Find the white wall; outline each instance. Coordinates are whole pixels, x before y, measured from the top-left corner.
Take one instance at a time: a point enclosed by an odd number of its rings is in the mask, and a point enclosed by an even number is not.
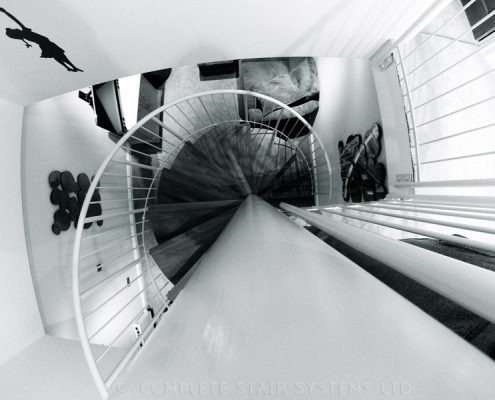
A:
[[[115,145],[108,137],[108,133],[96,126],[93,111],[88,104],[79,99],[76,91],[25,107],[23,133],[23,180],[26,228],[33,278],[43,323],[48,334],[70,339],[77,339],[73,310],[71,270],[75,230],[73,226],[58,236],[52,233],[53,214],[57,209],[49,200],[51,190],[48,184],[48,175],[52,170],[69,171],[76,177],[81,171],[90,176],[94,175],[101,163]],[[119,259],[122,267],[134,259],[128,251],[131,241],[122,239],[118,242],[119,247],[85,258],[82,267],[85,271],[91,271],[82,285],[81,290],[110,273],[106,268],[102,273],[96,273],[96,264],[105,264],[105,254],[120,252],[127,254]],[[124,292],[101,311],[104,315],[97,313],[87,322],[94,331],[102,325],[102,320],[114,312],[135,293],[138,287],[137,282],[130,289]],[[83,311],[94,307],[124,284],[126,276],[133,278],[134,270],[115,280],[100,291],[91,296],[83,306]],[[124,227],[105,237],[85,241],[81,249],[82,255],[94,252],[97,248],[108,247],[109,238],[130,236],[129,230]],[[103,227],[92,226],[86,234],[101,233],[105,229],[123,224],[130,219],[123,217],[105,221]],[[103,204],[103,215],[121,207],[128,211],[127,191],[123,194],[122,201]],[[125,178],[109,177],[110,181],[102,179],[101,186],[123,186]],[[108,338],[105,331],[94,339],[96,343],[105,343]],[[110,324],[107,335],[115,334],[118,329]],[[127,312],[136,315],[136,308],[129,307]],[[108,195],[102,192],[102,200],[109,200]],[[136,300],[134,306],[143,307]],[[115,263],[113,272],[120,266]],[[131,319],[127,314],[126,324]]]
[[[404,189],[398,190],[393,187],[398,175],[407,176],[413,176],[412,164],[408,130],[402,94],[399,83],[396,67],[392,64],[389,68],[383,71],[378,67],[373,67],[373,74],[378,95],[380,110],[382,118],[382,124],[384,135],[383,141],[387,157],[387,176],[390,193],[405,194],[410,193],[410,189]]]
[[[0,225],[0,269],[2,277],[0,281],[0,320],[2,324],[0,331],[0,364],[12,357],[18,352],[43,336],[44,332],[38,309],[32,282],[24,232],[21,189],[21,144],[23,108],[19,106],[0,100],[0,131],[2,136],[0,150],[0,174],[2,185],[2,219]]]
[[[68,170],[76,175],[81,172],[93,175],[106,154],[110,151],[112,144],[102,130],[97,129],[94,123],[94,114],[89,105],[78,99],[76,92],[64,95],[25,107],[23,133],[23,177],[26,229],[35,286],[37,290],[41,313],[45,327],[65,320],[73,316],[71,295],[70,260],[75,232],[74,228],[57,236],[52,233],[53,214],[57,208],[51,204],[49,198],[51,189],[48,184],[48,174],[54,170]]]
[[[328,58],[322,57],[316,59],[320,85],[320,108],[314,126],[315,130],[319,135],[329,156],[332,170],[332,194],[331,203],[342,202],[342,182],[340,176],[340,164],[337,144],[339,140],[345,141],[350,134],[359,133],[364,134],[374,123],[381,121],[377,95],[369,62],[365,60],[358,60],[338,58]]]

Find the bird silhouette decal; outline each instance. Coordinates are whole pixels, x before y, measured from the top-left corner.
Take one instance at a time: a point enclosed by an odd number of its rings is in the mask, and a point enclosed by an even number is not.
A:
[[[23,41],[27,48],[33,47],[29,42],[35,43],[41,48],[41,58],[52,58],[67,69],[67,71],[74,72],[84,72],[75,66],[68,58],[65,54],[65,50],[53,42],[47,37],[40,34],[25,26],[14,16],[2,7],[0,7],[0,12],[2,12],[20,26],[21,29],[17,28],[6,28],[6,34],[9,38]]]

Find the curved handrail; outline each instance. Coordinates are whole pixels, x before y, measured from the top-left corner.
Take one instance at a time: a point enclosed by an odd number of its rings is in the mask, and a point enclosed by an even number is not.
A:
[[[329,197],[332,186],[331,168],[328,156],[320,139],[310,124],[298,113],[283,103],[266,95],[242,90],[214,90],[188,96],[157,108],[139,121],[118,141],[98,169],[91,183],[80,211],[75,237],[72,265],[72,279],[74,308],[77,327],[83,351],[91,374],[102,397],[106,398],[109,394],[109,384],[102,376],[92,350],[83,314],[80,286],[80,270],[81,244],[85,222],[90,205],[99,184],[107,168],[117,154],[135,134],[138,130],[161,114],[175,106],[182,112],[178,105],[186,103],[190,105],[189,100],[198,99],[211,120],[211,124],[205,124],[199,129],[185,137],[174,147],[169,156],[179,150],[184,143],[208,128],[227,122],[252,122],[284,137],[286,141],[294,145],[309,170],[313,188],[317,189],[316,184],[316,175],[309,164],[314,164],[314,160],[308,160],[300,149],[296,140],[289,138],[282,132],[278,131],[278,124],[274,127],[258,121],[249,121],[247,115],[243,118],[236,119],[229,121],[214,121],[201,99],[207,96],[224,95],[242,95],[245,101],[248,96],[267,101],[275,105],[281,110],[287,110],[290,116],[298,119],[309,132],[307,137],[314,138],[310,145],[314,147],[316,143],[323,152],[325,170],[328,175],[328,183]],[[146,193],[142,219],[144,222],[148,207],[151,191],[165,164],[169,158],[162,160],[158,168],[152,167],[155,171]],[[157,284],[155,279],[151,273],[152,280],[156,290],[162,299],[163,307],[167,307],[167,302]],[[144,256],[134,262],[140,262],[143,258],[150,272],[151,270],[147,252],[145,251]],[[120,364],[113,371],[109,380],[113,380],[118,373],[123,368]],[[133,355],[132,350],[125,356],[123,361],[129,360]],[[141,235],[144,240],[145,225],[143,221],[141,228]],[[160,311],[152,322],[155,323],[159,319]],[[278,121],[279,123],[283,112],[280,112]],[[317,203],[318,192],[314,191]]]

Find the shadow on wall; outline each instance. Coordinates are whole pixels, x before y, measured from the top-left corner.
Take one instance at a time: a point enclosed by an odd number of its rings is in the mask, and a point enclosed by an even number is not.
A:
[[[40,58],[52,58],[67,69],[67,71],[74,72],[84,72],[75,66],[68,58],[65,54],[66,51],[46,37],[36,32],[22,24],[16,17],[0,6],[0,12],[2,12],[20,26],[21,29],[15,28],[6,28],[6,36],[12,39],[21,40],[26,46],[27,49],[33,46],[27,42],[37,43],[41,50]]]
[[[27,2],[18,2],[7,10],[0,12],[0,29],[8,27],[11,36],[0,36],[0,41],[4,43],[7,53],[12,61],[3,64],[2,74],[6,76],[15,76],[19,71],[23,72],[21,81],[13,79],[9,81],[3,80],[2,95],[14,102],[26,105],[31,104],[42,98],[48,98],[54,94],[77,89],[96,82],[103,70],[106,80],[123,75],[122,70],[123,66],[115,62],[108,56],[108,52],[104,50],[101,36],[93,35],[92,30],[85,19],[77,13],[77,4],[70,2],[56,1],[56,11],[51,15],[43,15],[34,20],[31,4]],[[49,79],[54,76],[58,76],[56,84],[32,92],[29,97],[23,97],[23,89],[39,87],[40,77]],[[81,64],[85,64],[94,59],[98,60],[98,71],[85,69]],[[23,51],[22,46],[32,46],[37,44],[42,52],[39,59],[37,50]],[[75,72],[84,70],[84,74],[66,74],[60,69],[59,65],[63,66],[67,71]],[[51,33],[50,24],[57,24],[56,35]],[[32,73],[30,64],[36,64],[36,74]],[[64,36],[59,33],[64,29],[68,33]],[[16,22],[20,29],[13,26]],[[41,31],[41,33],[31,30],[33,29]],[[9,39],[16,39],[17,43]],[[20,20],[14,16],[19,16]],[[25,40],[25,44],[20,43]]]

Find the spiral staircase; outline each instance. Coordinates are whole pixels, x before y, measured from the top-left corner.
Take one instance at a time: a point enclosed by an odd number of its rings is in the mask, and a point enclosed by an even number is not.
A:
[[[251,134],[252,127],[248,123],[242,121],[227,123],[207,129],[196,141],[186,141],[175,159],[171,167],[162,169],[159,177],[157,203],[149,206],[149,216],[153,232],[158,244],[150,249],[150,253],[165,275],[175,284],[180,280],[219,235],[245,197],[250,194],[256,194],[271,204],[276,205],[283,201],[305,206],[313,205],[312,175],[302,152],[298,155],[298,148],[277,137],[275,133],[259,128],[263,133]]]
[[[332,182],[329,159],[317,135],[303,118],[285,104],[261,94],[238,90],[224,90],[195,94],[153,111],[122,137],[96,173],[79,216],[73,259],[73,281],[76,318],[83,348],[92,374],[102,395],[107,396],[110,385],[142,346],[187,280],[193,268],[221,233],[238,208],[248,196],[255,195],[276,207],[282,202],[309,207],[327,201]],[[250,119],[246,105],[263,100],[266,113],[260,117]],[[84,224],[106,220],[102,227],[84,230]],[[99,204],[103,210],[102,215],[93,215],[94,204]],[[102,350],[93,348],[96,344],[103,345]],[[98,260],[98,268],[92,267]]]
[[[362,228],[363,222],[493,253],[493,227],[484,225],[493,218],[493,204],[421,203],[414,199],[392,197],[363,205],[329,205],[331,182],[330,161],[315,131],[301,116],[283,103],[260,94],[237,90],[224,90],[197,94],[156,109],[125,134],[100,166],[89,189],[79,216],[73,255],[73,291],[76,320],[86,362],[102,398],[114,394],[118,398],[136,399],[138,395],[164,395],[163,376],[173,382],[215,380],[228,375],[235,393],[239,380],[289,382],[296,391],[291,398],[299,398],[299,375],[316,382],[372,381],[378,385],[375,398],[383,397],[384,384],[409,380],[400,395],[413,393],[417,399],[429,398],[446,376],[457,384],[442,388],[442,397],[465,399],[468,393],[495,393],[489,382],[495,368],[491,360],[408,301],[349,260],[363,253],[487,321],[495,322],[494,276],[491,270]],[[477,219],[473,224],[405,215],[412,207],[439,208],[435,215]],[[354,248],[349,259],[300,227]],[[258,118],[250,118],[247,108],[254,101],[269,103],[268,111]],[[444,226],[469,232],[470,237],[445,233]],[[402,219],[400,223],[375,218],[379,215]],[[429,223],[429,228],[408,224],[403,220]],[[93,214],[94,204],[101,205],[102,215]],[[87,230],[87,223],[106,221]],[[460,366],[478,366],[463,371]],[[295,117],[301,124],[288,123]]]

